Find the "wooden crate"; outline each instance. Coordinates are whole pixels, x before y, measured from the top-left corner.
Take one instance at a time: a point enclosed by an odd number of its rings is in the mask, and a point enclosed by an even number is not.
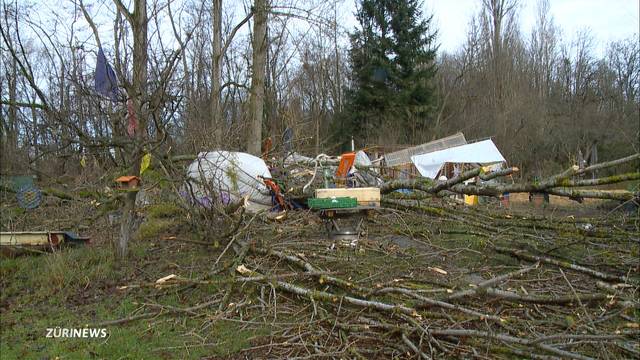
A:
[[[380,202],[381,196],[379,188],[371,187],[365,188],[338,188],[316,189],[315,197],[318,198],[347,197],[352,197],[356,198],[359,206],[380,206]]]

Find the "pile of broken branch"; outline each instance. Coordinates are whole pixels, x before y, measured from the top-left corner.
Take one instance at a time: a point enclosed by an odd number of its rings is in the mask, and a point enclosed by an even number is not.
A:
[[[366,234],[356,249],[337,246],[324,236],[319,220],[314,214],[300,211],[277,223],[258,215],[227,240],[228,256],[219,255],[210,274],[198,276],[188,273],[176,273],[151,283],[127,284],[119,289],[130,292],[149,291],[184,293],[192,288],[215,284],[220,291],[203,300],[185,308],[149,302],[128,317],[97,324],[101,326],[167,316],[189,316],[203,323],[191,331],[203,341],[184,345],[189,347],[206,346],[212,342],[207,331],[213,322],[224,321],[239,323],[259,334],[252,338],[252,346],[240,351],[254,358],[312,358],[316,357],[361,358],[415,357],[424,358],[561,358],[574,359],[638,357],[640,268],[638,261],[640,238],[638,215],[618,213],[588,218],[541,216],[497,209],[450,206],[440,201],[390,200],[369,223]]]

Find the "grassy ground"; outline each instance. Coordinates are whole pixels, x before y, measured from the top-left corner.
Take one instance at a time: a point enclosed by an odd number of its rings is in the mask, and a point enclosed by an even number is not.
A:
[[[92,244],[38,256],[26,256],[0,259],[0,343],[2,359],[136,359],[285,357],[289,354],[304,354],[309,344],[316,344],[316,350],[344,340],[358,342],[345,332],[329,332],[326,339],[313,339],[313,332],[300,324],[313,324],[324,315],[315,302],[301,301],[266,284],[234,283],[236,263],[231,250],[221,261],[224,271],[213,265],[223,248],[171,240],[167,237],[192,238],[183,213],[166,203],[145,209],[146,218],[131,245],[130,258],[123,262],[114,259],[111,243],[115,229],[102,222],[92,227]],[[478,229],[461,222],[420,213],[385,211],[370,220],[367,232],[356,249],[337,247],[325,235],[320,221],[315,215],[303,212],[293,214],[283,223],[275,224],[264,219],[256,221],[247,237],[254,245],[295,254],[354,283],[373,288],[395,284],[436,297],[468,288],[470,284],[520,267],[521,263],[515,258],[491,252],[487,238]],[[604,242],[616,248],[610,249],[573,241],[585,236],[578,227],[565,227],[554,231],[555,240],[551,244],[547,237],[521,239],[513,235],[519,229],[524,233],[549,231],[533,223],[534,215],[504,227],[517,230],[492,237],[494,245],[521,245],[540,252],[552,248],[555,255],[581,261],[603,270],[620,273],[630,270],[630,264],[620,259],[633,259],[633,248],[623,250],[610,236]],[[574,331],[588,325],[589,317],[576,308],[555,308],[545,320],[528,308],[488,302],[483,309],[508,314],[517,318],[527,316],[534,318],[529,326],[537,331]],[[46,338],[46,328],[77,328],[151,312],[151,317],[115,325],[104,325],[109,337],[92,339]],[[519,283],[533,291],[571,292],[557,271],[546,270]],[[295,270],[291,265],[257,256],[247,256],[242,263],[253,269],[281,274]],[[490,213],[494,226],[517,214],[492,207],[481,211],[461,207],[457,210],[468,220],[481,220]],[[160,289],[153,286],[131,287],[150,283],[171,274],[194,280],[208,274],[206,285],[191,286],[183,285]],[[467,322],[460,314],[446,315],[430,309],[420,313],[437,321],[456,320]],[[583,275],[570,273],[569,277],[578,291],[591,289],[594,285]],[[416,301],[390,294],[379,296],[377,300],[414,306]],[[620,330],[628,320],[612,319],[601,326],[608,331]],[[203,311],[175,312],[171,309],[184,309],[206,302],[213,302]],[[50,216],[52,209],[40,209],[43,222]],[[319,289],[345,294],[345,290],[324,286]],[[59,205],[55,204],[61,219],[70,219]],[[311,287],[318,282],[303,280],[297,283]],[[279,351],[295,344],[295,352]],[[15,223],[29,214],[18,214]],[[513,352],[506,352],[505,358],[513,358]],[[348,353],[336,352],[333,356],[340,357]],[[598,352],[587,344],[585,350]],[[563,226],[561,221],[547,226]],[[640,314],[629,313],[635,320]],[[361,340],[360,347],[371,340]],[[388,355],[381,352],[373,357]],[[590,316],[597,316],[597,308]],[[632,275],[637,277],[638,267]]]
[[[156,321],[140,321],[120,326],[107,326],[109,338],[85,339],[53,339],[45,337],[47,328],[76,328],[105,320],[123,317],[135,312],[145,300],[146,294],[139,292],[132,294],[117,290],[117,286],[134,281],[152,281],[171,272],[188,267],[191,272],[205,271],[210,260],[210,255],[198,248],[169,248],[143,241],[136,241],[132,249],[130,259],[126,264],[115,261],[108,246],[96,245],[63,250],[56,253],[40,256],[24,256],[0,261],[0,276],[2,280],[2,318],[1,355],[3,359],[50,358],[84,359],[89,358],[130,359],[143,359],[189,357],[199,357],[207,355],[229,355],[248,345],[247,338],[253,332],[244,330],[233,323],[220,323],[210,328],[212,338],[219,344],[206,347],[189,348],[188,344],[201,341],[195,336],[189,336],[187,330],[198,325],[198,320],[188,318],[163,318]],[[168,292],[164,294],[153,294],[153,301],[167,305],[180,306],[213,296],[217,293],[217,288],[209,286],[195,289],[187,293]]]
[[[208,327],[211,343],[207,346],[191,346],[203,342],[195,333],[191,336],[188,330],[202,325],[198,319],[159,316],[155,319],[132,322],[117,326],[106,326],[109,337],[92,339],[76,338],[46,338],[47,328],[83,328],[107,320],[125,317],[140,310],[147,301],[177,307],[204,301],[219,295],[219,289],[213,285],[180,291],[170,291],[159,293],[153,289],[130,292],[117,290],[120,285],[155,280],[172,273],[191,274],[205,273],[211,270],[211,262],[215,251],[196,246],[163,242],[161,237],[180,229],[180,220],[174,220],[175,209],[164,205],[147,208],[147,220],[139,229],[131,245],[129,259],[125,262],[114,259],[111,241],[114,228],[102,225],[102,234],[94,231],[92,243],[86,246],[67,248],[49,254],[0,259],[0,308],[1,314],[0,359],[41,359],[45,358],[76,359],[134,359],[224,357],[248,346],[250,337],[264,330],[243,329],[238,323],[221,321]],[[49,213],[44,209],[39,209],[43,213]]]

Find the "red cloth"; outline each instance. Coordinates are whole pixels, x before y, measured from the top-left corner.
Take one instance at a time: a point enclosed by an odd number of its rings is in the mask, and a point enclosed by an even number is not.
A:
[[[135,135],[138,125],[137,118],[134,110],[133,103],[132,99],[128,99],[127,104],[127,120],[128,118],[127,132],[130,137],[132,137]]]

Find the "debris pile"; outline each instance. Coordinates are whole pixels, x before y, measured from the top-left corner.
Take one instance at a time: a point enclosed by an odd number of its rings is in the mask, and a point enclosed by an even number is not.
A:
[[[229,242],[236,254],[231,261],[219,264],[211,275],[179,273],[158,283],[124,285],[121,291],[163,291],[215,284],[225,289],[215,300],[215,307],[203,301],[187,308],[164,307],[156,303],[126,318],[114,321],[181,314],[202,319],[202,327],[192,330],[205,340],[208,320],[242,322],[247,329],[269,326],[269,334],[255,338],[252,347],[241,350],[246,356],[285,358],[319,356],[369,358],[392,357],[451,358],[470,357],[505,358],[568,358],[577,359],[638,356],[638,291],[640,287],[640,270],[637,260],[638,239],[637,216],[593,217],[557,216],[551,217],[445,204],[439,201],[406,202],[379,209],[366,223],[366,230],[356,247],[340,246],[338,240],[324,237],[319,220],[313,212],[296,211],[274,229],[273,223],[260,216]],[[220,276],[228,271],[233,274],[231,278]]]
[[[582,175],[638,160],[640,154],[585,167],[572,166],[561,173],[535,182],[517,183],[499,180],[518,172],[517,167],[499,166],[488,168],[479,165],[464,167],[453,176],[444,176],[446,163],[463,161],[457,158],[442,158],[429,167],[430,176],[389,177],[379,162],[357,163],[355,151],[334,159],[322,154],[313,159],[296,155],[270,170],[287,200],[305,208],[308,199],[317,212],[298,211],[281,218],[274,229],[274,217],[254,214],[247,225],[226,238],[223,253],[232,248],[236,256],[219,269],[233,271],[233,277],[215,315],[197,305],[187,309],[194,316],[251,319],[248,324],[268,324],[273,330],[245,352],[256,356],[281,357],[333,356],[362,358],[403,356],[424,358],[495,357],[565,358],[580,359],[640,355],[637,343],[640,275],[637,259],[639,237],[637,213],[612,216],[549,216],[492,206],[468,207],[450,199],[465,195],[496,197],[517,193],[550,194],[577,199],[590,198],[637,201],[637,191],[583,190],[579,188],[640,179],[638,172],[588,179]],[[363,203],[331,207],[320,204],[318,193],[335,191],[332,203],[350,204],[348,191],[369,186],[368,177],[383,197],[347,235],[334,220],[346,208],[359,211]],[[162,287],[219,283],[214,275],[196,277],[178,276],[162,282]],[[329,236],[325,235],[321,224],[329,225]],[[148,286],[131,284],[126,289]],[[352,234],[358,241],[346,241]]]

